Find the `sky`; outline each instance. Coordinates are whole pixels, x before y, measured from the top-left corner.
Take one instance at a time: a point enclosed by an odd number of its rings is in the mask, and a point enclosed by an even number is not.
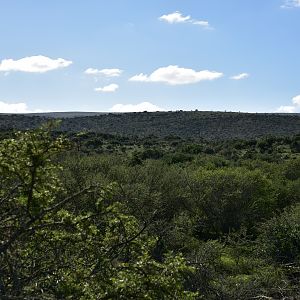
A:
[[[134,0],[0,0],[0,112],[18,113],[58,111],[87,111],[112,112],[174,110],[199,110],[257,112],[300,112],[300,0],[154,0],[150,1]]]

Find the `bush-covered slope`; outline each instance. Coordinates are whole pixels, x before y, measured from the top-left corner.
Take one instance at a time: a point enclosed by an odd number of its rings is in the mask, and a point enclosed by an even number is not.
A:
[[[250,139],[269,135],[280,136],[287,136],[300,133],[300,114],[268,114],[209,112],[190,111],[192,112],[176,111],[178,112],[157,112],[151,113],[145,112],[141,113],[105,114],[82,116],[78,117],[73,114],[69,117],[65,113],[61,126],[61,130],[74,132],[83,131],[89,131],[130,136],[145,136],[154,135],[160,137],[171,136],[178,136],[182,138],[190,138],[197,139],[202,138],[210,140],[243,139]],[[0,115],[0,129],[4,130],[9,129],[26,129],[33,128],[45,122],[46,119],[54,117],[51,113],[41,115]]]

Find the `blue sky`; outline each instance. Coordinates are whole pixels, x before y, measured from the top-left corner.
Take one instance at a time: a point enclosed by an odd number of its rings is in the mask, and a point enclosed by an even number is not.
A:
[[[300,0],[167,0],[163,1],[119,0],[44,0],[0,0],[0,112],[65,111],[101,111],[176,110],[203,110],[261,112],[300,112]]]

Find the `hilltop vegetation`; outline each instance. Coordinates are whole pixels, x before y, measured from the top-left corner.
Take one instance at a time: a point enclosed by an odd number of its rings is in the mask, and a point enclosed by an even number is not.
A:
[[[115,134],[123,136],[131,136],[144,137],[153,135],[157,137],[176,136],[183,138],[214,140],[243,139],[252,139],[269,135],[276,136],[288,136],[300,133],[300,114],[257,114],[243,113],[205,112],[193,111],[189,112],[177,111],[178,112],[130,113],[119,114],[115,113],[83,116],[78,117],[75,113],[56,114],[28,115],[0,115],[0,129],[5,130],[14,129],[18,129],[22,130],[36,128],[52,117],[58,117],[63,118],[60,130],[68,132],[75,132],[88,131],[109,134]]]

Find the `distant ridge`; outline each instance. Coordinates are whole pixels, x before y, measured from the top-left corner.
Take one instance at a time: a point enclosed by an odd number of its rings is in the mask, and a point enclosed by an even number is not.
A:
[[[149,112],[131,113],[65,112],[39,113],[22,115],[12,114],[0,114],[0,130],[7,130],[16,129],[21,130],[34,128],[44,123],[49,119],[56,118],[62,119],[62,124],[58,130],[72,132],[88,131],[129,136],[145,136],[154,135],[159,137],[174,136],[185,138],[216,140],[237,139],[251,139],[270,135],[279,136],[287,136],[300,134],[300,114],[264,113],[213,112],[207,111],[178,111],[174,112]]]
[[[33,116],[37,116],[53,118],[70,118],[79,117],[94,116],[106,114],[108,113],[100,112],[85,112],[75,111],[73,112],[54,112],[36,113],[30,113],[25,115]]]

